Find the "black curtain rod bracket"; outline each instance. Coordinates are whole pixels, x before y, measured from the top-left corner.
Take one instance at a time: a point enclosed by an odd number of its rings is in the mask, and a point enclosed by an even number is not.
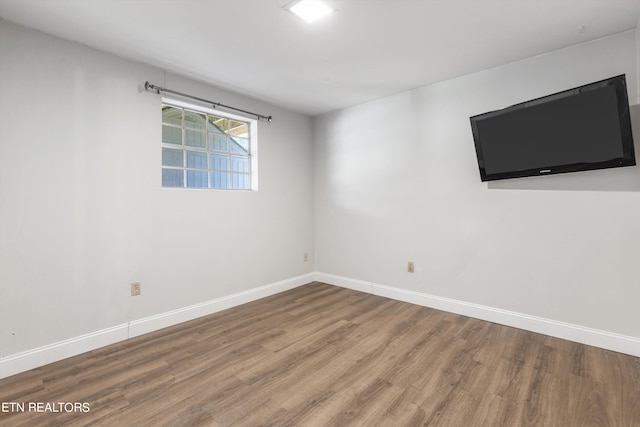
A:
[[[235,111],[254,116],[258,119],[266,120],[268,122],[272,122],[272,115],[267,116],[241,109],[225,105],[221,103],[208,100],[190,95],[175,91],[155,85],[151,84],[147,81],[146,81],[144,86],[146,91],[153,90],[159,95],[161,92],[173,94],[184,97],[192,99],[208,104],[212,105],[214,109],[218,107]]]

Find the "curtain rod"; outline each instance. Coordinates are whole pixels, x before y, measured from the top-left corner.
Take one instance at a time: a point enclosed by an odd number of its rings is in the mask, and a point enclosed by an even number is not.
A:
[[[214,107],[212,108],[220,107],[240,112],[254,116],[259,119],[263,119],[269,122],[273,121],[272,120],[272,116],[266,116],[226,105],[190,95],[175,91],[155,85],[151,84],[147,81],[146,81],[144,86],[146,90],[154,90],[158,95],[161,92],[169,93],[192,99],[205,103],[210,104]]]

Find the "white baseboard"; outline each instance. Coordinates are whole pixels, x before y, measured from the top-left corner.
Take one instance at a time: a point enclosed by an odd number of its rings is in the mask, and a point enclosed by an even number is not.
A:
[[[591,328],[491,307],[402,289],[389,286],[322,273],[316,273],[316,280],[321,282],[423,306],[454,313],[551,336],[618,352],[640,357],[640,338],[628,336]]]
[[[137,336],[201,317],[210,314],[243,304],[288,290],[298,287],[311,282],[315,280],[315,273],[310,273],[234,294],[205,302],[133,321],[129,323],[129,338]]]
[[[148,317],[8,356],[0,359],[0,379],[140,335],[210,314],[301,286],[313,281],[318,281],[355,290],[501,324],[640,357],[640,338],[628,336],[500,309],[359,280],[322,273],[310,273],[202,303]]]
[[[0,379],[70,357],[104,346],[127,339],[127,334],[128,324],[125,323],[120,325],[83,335],[47,345],[23,352],[4,357],[0,359]]]
[[[0,379],[89,351],[150,332],[197,318],[301,286],[315,280],[315,272],[299,276],[234,294],[209,301],[137,320],[37,348],[1,358],[0,363]]]

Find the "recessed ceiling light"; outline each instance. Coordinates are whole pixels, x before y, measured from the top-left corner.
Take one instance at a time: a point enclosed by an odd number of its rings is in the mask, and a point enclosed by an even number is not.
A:
[[[310,24],[328,15],[335,10],[325,2],[321,0],[302,0],[297,2],[288,8],[289,10],[302,19]]]

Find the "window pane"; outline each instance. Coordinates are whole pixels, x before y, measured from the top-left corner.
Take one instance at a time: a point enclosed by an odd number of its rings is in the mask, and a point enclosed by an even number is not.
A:
[[[249,175],[245,174],[239,174],[233,173],[231,174],[232,180],[232,188],[235,189],[248,189],[249,187]]]
[[[189,146],[197,147],[202,148],[206,148],[205,132],[203,132],[185,129],[185,144]]]
[[[162,104],[162,187],[207,188],[247,190],[251,188],[251,139],[250,135],[253,120],[236,120],[223,117],[224,112],[209,114],[198,110]]]
[[[182,145],[182,132],[181,128],[177,128],[163,125],[162,130],[162,142],[175,144]]]
[[[205,120],[205,115],[193,111],[185,110],[184,113],[184,121],[185,127],[202,130],[206,129]]]
[[[247,138],[249,135],[249,128],[247,123],[231,120],[230,119],[228,134],[235,137],[242,137]]]
[[[220,117],[214,116],[208,116],[208,130],[223,133],[225,133],[228,128],[229,124],[228,123],[228,119]]]
[[[227,189],[228,187],[228,172],[210,172],[210,188]]]
[[[187,151],[187,168],[203,169],[207,169],[207,157],[206,153],[197,152],[191,151]]]
[[[233,137],[235,138],[231,138],[231,152],[247,154],[249,150],[249,141],[247,138],[243,138]]]
[[[162,151],[162,166],[168,166],[183,167],[183,150],[163,148]]]
[[[184,182],[183,179],[183,170],[170,169],[162,168],[162,187],[183,187]]]
[[[182,108],[176,108],[171,106],[163,105],[162,108],[162,122],[175,125],[182,126]]]
[[[211,169],[226,171],[229,170],[229,159],[227,156],[211,154],[210,157]]]
[[[232,157],[232,171],[235,172],[249,172],[248,167],[248,158]]]
[[[187,187],[198,188],[207,188],[207,172],[201,171],[193,171],[187,170]]]
[[[210,132],[208,133],[209,145],[209,149],[219,151],[227,151],[227,137],[225,134]]]

